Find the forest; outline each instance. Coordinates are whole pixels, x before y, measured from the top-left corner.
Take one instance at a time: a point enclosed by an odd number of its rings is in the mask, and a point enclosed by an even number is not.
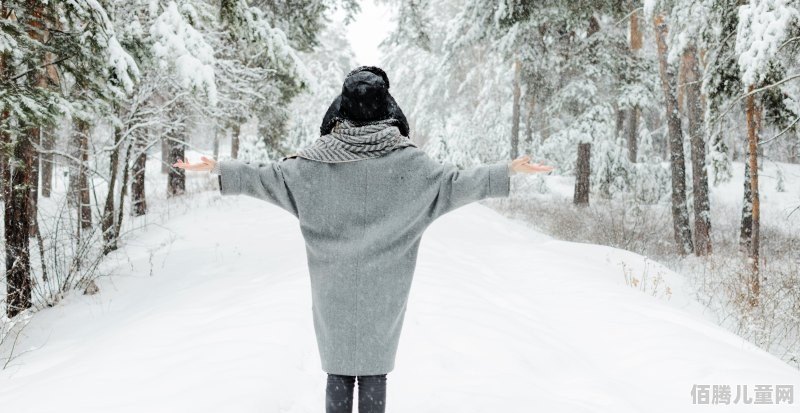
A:
[[[381,43],[382,67],[392,79],[392,92],[408,118],[413,140],[435,158],[464,168],[528,154],[557,168],[551,176],[513,177],[514,196],[486,204],[555,238],[625,249],[651,258],[684,275],[700,302],[720,317],[720,324],[795,367],[800,367],[800,34],[800,4],[790,0],[447,0],[378,0],[393,11],[394,23]],[[217,159],[273,162],[319,138],[319,123],[347,73],[359,65],[347,37],[347,27],[361,11],[357,0],[1,0],[0,7],[0,182],[4,212],[4,274],[0,296],[0,366],[14,358],[14,341],[37,311],[59,305],[69,294],[98,294],[104,260],[126,245],[127,238],[161,222],[166,206],[200,191],[215,191],[214,181],[197,182],[172,164],[198,152]],[[634,273],[625,281],[652,294],[656,288]]]
[[[651,257],[688,277],[699,300],[720,316],[721,323],[797,367],[800,360],[800,286],[797,164],[800,160],[800,20],[800,5],[790,1],[551,1],[539,2],[467,0],[450,2],[405,1],[398,5],[398,27],[385,42],[387,68],[406,82],[398,98],[413,110],[408,116],[418,139],[435,155],[463,166],[526,154],[556,166],[555,177],[514,178],[519,195],[490,203],[507,215],[526,220],[536,228],[561,239],[613,246]],[[641,273],[630,281],[644,283]],[[657,285],[641,287],[655,293]]]

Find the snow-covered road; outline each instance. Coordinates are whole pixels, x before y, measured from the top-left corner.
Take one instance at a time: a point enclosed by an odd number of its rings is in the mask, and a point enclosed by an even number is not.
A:
[[[431,226],[423,238],[395,370],[388,375],[387,412],[615,412],[680,412],[691,411],[792,412],[800,403],[800,373],[706,319],[700,306],[689,299],[679,276],[642,257],[608,247],[554,241],[477,203],[449,213]],[[243,197],[222,198],[210,191],[197,197],[199,206],[131,238],[123,250],[115,252],[114,276],[101,279],[98,296],[72,295],[60,305],[40,312],[26,329],[17,351],[27,351],[0,374],[0,410],[7,412],[193,412],[323,412],[325,375],[320,368],[311,315],[311,298],[303,244],[298,225],[290,214],[262,201]],[[754,398],[755,384],[794,384],[794,405],[766,405],[692,406],[691,390],[694,385],[731,385],[734,399],[738,386],[747,386],[748,397]],[[645,292],[626,284],[625,277],[647,278]],[[664,282],[653,289],[651,281],[660,277]]]

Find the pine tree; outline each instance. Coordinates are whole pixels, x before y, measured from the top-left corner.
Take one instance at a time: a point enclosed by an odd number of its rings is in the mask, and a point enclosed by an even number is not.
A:
[[[800,47],[790,41],[800,34],[800,9],[797,5],[777,0],[755,0],[740,7],[736,36],[735,50],[739,56],[738,61],[743,89],[744,107],[746,120],[749,182],[750,188],[745,193],[744,210],[751,213],[747,223],[751,226],[748,231],[742,230],[742,234],[749,236],[748,258],[751,269],[750,278],[748,282],[748,300],[751,306],[759,305],[760,277],[760,207],[758,157],[765,110],[769,115],[769,122],[782,127],[788,124],[791,118],[797,119],[800,114],[794,113],[786,105],[783,99],[774,97],[781,94],[780,87],[789,80],[786,68],[795,63],[800,53]]]
[[[637,162],[638,136],[638,124],[640,112],[640,105],[633,105],[628,111],[626,132],[625,132],[628,150],[628,157],[630,162]],[[643,43],[643,34],[640,28],[640,21],[637,2],[632,1],[631,6],[636,7],[630,12],[629,23],[630,50],[633,58],[637,58],[642,47]]]
[[[688,132],[691,144],[692,180],[694,219],[694,251],[696,255],[708,255],[712,252],[711,237],[711,228],[708,177],[706,165],[706,152],[705,135],[703,131],[704,125],[704,109],[701,102],[700,89],[700,83],[702,79],[696,47],[691,43],[684,49],[682,63],[685,68],[686,75],[684,84],[685,108],[688,120]]]
[[[683,146],[683,137],[676,93],[676,82],[674,70],[667,62],[667,25],[663,14],[656,14],[653,19],[659,56],[659,70],[662,80],[662,88],[664,96],[668,130],[672,179],[672,211],[674,238],[680,254],[689,254],[694,250],[687,206],[685,171],[685,160]]]

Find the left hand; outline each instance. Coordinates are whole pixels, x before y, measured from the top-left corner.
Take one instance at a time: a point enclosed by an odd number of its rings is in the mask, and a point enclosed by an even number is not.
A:
[[[511,168],[517,173],[540,173],[549,172],[555,169],[551,166],[548,166],[537,163],[530,163],[530,156],[526,155],[514,159],[511,163]]]
[[[187,170],[194,171],[211,171],[217,162],[213,159],[203,156],[201,156],[201,163],[192,164],[187,161],[185,163],[181,158],[175,163],[171,166]]]

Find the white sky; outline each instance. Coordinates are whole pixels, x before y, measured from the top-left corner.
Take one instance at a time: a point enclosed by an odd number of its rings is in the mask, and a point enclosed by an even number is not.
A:
[[[392,17],[391,8],[383,4],[377,4],[372,0],[364,0],[360,2],[361,12],[355,16],[355,20],[349,25],[347,37],[351,44],[355,54],[358,65],[369,65],[380,66],[382,54],[378,51],[378,45],[388,34],[391,30],[393,23],[391,20]]]

